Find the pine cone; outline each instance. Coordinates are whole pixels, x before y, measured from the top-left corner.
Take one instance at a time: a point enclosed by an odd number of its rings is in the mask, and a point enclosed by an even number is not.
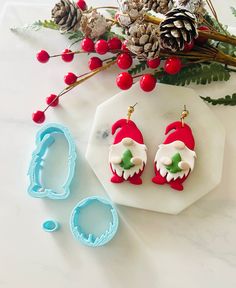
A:
[[[192,13],[185,9],[177,8],[170,11],[166,14],[166,19],[161,22],[160,27],[160,32],[161,46],[165,49],[169,49],[174,52],[178,51],[182,51],[186,42],[189,43],[198,36],[197,30],[196,17]]]
[[[97,12],[98,11],[93,10],[91,13],[85,14],[82,17],[80,25],[80,29],[86,37],[89,37],[93,39],[97,39],[110,29],[110,25],[106,20],[104,16]]]
[[[172,0],[145,0],[143,2],[146,9],[147,11],[152,10],[157,13],[165,14],[173,8],[173,4]]]
[[[75,31],[78,29],[82,15],[82,14],[81,10],[77,7],[76,3],[69,0],[61,0],[60,2],[56,4],[52,10],[52,18],[55,23],[59,26],[62,32]]]
[[[118,20],[121,26],[126,27],[130,26],[133,23],[139,19],[141,19],[143,15],[143,6],[142,1],[138,0],[121,0],[123,1],[118,1],[120,8],[121,15],[118,18]]]
[[[204,16],[206,12],[205,6],[206,4],[204,0],[175,0],[175,5],[181,8],[184,8],[188,10],[194,14],[197,18],[199,22],[202,22]]]
[[[159,41],[159,35],[157,26],[150,23],[134,23],[129,29],[129,36],[128,40],[127,47],[131,52],[138,56],[139,59],[153,59],[158,57],[160,48]]]

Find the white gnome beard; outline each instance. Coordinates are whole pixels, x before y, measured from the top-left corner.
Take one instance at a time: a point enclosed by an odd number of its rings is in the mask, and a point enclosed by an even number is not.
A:
[[[130,138],[124,138],[120,143],[114,144],[110,146],[109,157],[109,162],[111,166],[113,172],[115,172],[118,176],[123,178],[126,180],[130,177],[132,177],[142,171],[143,171],[145,165],[147,161],[147,155],[146,151],[147,149],[145,145],[144,144],[140,144],[132,139]],[[128,149],[131,151],[133,158],[137,158],[141,159],[141,163],[137,165],[136,164],[132,167],[129,169],[124,169],[124,168],[120,166],[122,155]],[[129,144],[126,144],[128,140]],[[120,163],[116,163],[116,162],[120,162]]]
[[[181,141],[175,141],[169,144],[163,144],[159,145],[159,148],[156,154],[155,159],[156,169],[161,172],[160,173],[162,177],[166,177],[167,182],[170,182],[171,180],[175,180],[178,178],[183,178],[183,177],[188,175],[194,168],[195,159],[196,157],[196,153],[192,150],[191,150]],[[168,170],[163,162],[163,159],[171,159],[176,153],[179,153],[181,157],[182,161],[186,162],[188,164],[189,168],[176,173],[173,173]],[[177,146],[181,145],[180,146],[182,145],[181,149]]]

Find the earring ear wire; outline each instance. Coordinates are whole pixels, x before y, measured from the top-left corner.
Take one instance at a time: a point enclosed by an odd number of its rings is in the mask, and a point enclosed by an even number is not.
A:
[[[135,106],[139,103],[135,103],[133,106],[129,106],[128,109],[127,117],[127,121],[128,123],[131,118],[131,116],[134,111]]]
[[[189,115],[189,111],[186,109],[186,105],[184,105],[184,108],[181,114],[181,118],[180,118],[182,125],[183,128],[184,126],[184,119]]]

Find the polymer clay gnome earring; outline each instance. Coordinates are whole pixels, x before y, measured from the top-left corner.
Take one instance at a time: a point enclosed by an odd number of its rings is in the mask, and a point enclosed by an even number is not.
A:
[[[111,178],[111,182],[116,183],[121,183],[124,181],[128,181],[134,185],[138,185],[142,184],[141,174],[143,173],[147,160],[146,146],[145,146],[142,134],[134,122],[130,119],[135,107],[137,103],[133,106],[129,106],[128,110],[127,119],[121,119],[115,122],[112,127],[112,136],[116,133],[113,144],[110,146],[109,157],[109,161],[113,177]],[[117,132],[118,128],[120,130]]]
[[[180,191],[184,190],[183,183],[187,178],[194,168],[194,166],[196,155],[194,151],[195,143],[191,128],[184,122],[184,118],[188,116],[189,112],[186,110],[186,106],[184,106],[184,109],[181,115],[181,121],[177,121],[170,124],[166,127],[165,135],[166,134],[170,133],[166,138],[162,145],[161,143],[154,159],[154,167],[156,176],[151,180],[157,184],[162,185],[167,183],[174,189]]]

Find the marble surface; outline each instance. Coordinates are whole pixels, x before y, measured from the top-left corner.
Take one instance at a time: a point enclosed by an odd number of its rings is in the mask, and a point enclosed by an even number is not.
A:
[[[43,108],[43,100],[49,93],[61,91],[63,75],[69,70],[81,72],[86,70],[87,57],[79,57],[71,64],[63,63],[58,59],[45,66],[37,63],[34,57],[37,50],[44,48],[54,52],[61,51],[66,45],[66,40],[52,31],[22,34],[14,34],[9,31],[10,26],[21,25],[39,18],[48,18],[50,7],[36,5],[30,1],[31,5],[19,5],[18,0],[15,4],[1,9],[0,84],[1,89],[0,124],[1,137],[0,148],[1,189],[0,214],[1,235],[0,240],[0,288],[23,287],[27,288],[50,287],[95,287],[111,288],[130,287],[173,288],[210,288],[236,288],[236,206],[235,183],[236,159],[236,118],[235,107],[209,107],[223,125],[226,131],[225,152],[222,181],[218,187],[177,216],[169,215],[127,207],[117,206],[121,220],[120,230],[116,237],[109,245],[99,249],[93,249],[80,245],[72,238],[68,225],[69,216],[72,209],[78,201],[87,196],[95,194],[105,195],[105,191],[84,158],[95,111],[97,106],[119,91],[114,84],[117,71],[113,69],[111,74],[107,71],[84,84],[80,88],[65,96],[62,102],[62,106],[47,114],[48,120],[62,123],[70,128],[76,140],[78,148],[79,160],[71,198],[64,202],[42,201],[30,198],[26,192],[28,181],[26,174],[31,154],[34,147],[34,137],[38,127],[32,123],[30,117],[32,110]],[[209,88],[192,86],[198,93],[215,97],[235,91],[235,77],[228,82],[210,85]],[[54,218],[62,224],[62,229],[56,234],[50,235],[40,230],[41,223],[47,218]],[[233,25],[235,20],[231,15],[228,6],[235,5],[235,0],[225,1],[222,10],[222,1],[218,0],[215,6],[221,11],[224,22]],[[50,4],[54,1],[42,0],[41,4]],[[99,4],[104,5],[106,0],[99,0]],[[0,0],[0,8],[6,1]]]
[[[221,123],[193,89],[160,84],[150,93],[146,94],[142,92],[137,82],[132,88],[127,91],[121,92],[98,106],[94,119],[94,123],[88,145],[86,156],[91,167],[113,201],[118,204],[170,214],[178,214],[186,208],[208,193],[220,183],[222,173],[225,136],[225,130]],[[164,135],[166,126],[172,122],[178,121],[184,105],[189,109],[190,115],[186,118],[186,122],[191,126],[195,137],[197,158],[194,170],[184,183],[184,191],[180,192],[175,191],[168,185],[155,185],[151,180],[154,175],[153,163],[159,144],[163,143],[166,136]],[[112,175],[109,165],[108,155],[110,146],[113,142],[114,137],[111,133],[111,127],[118,119],[126,117],[128,106],[138,103],[132,116],[132,120],[136,123],[138,127],[142,132],[147,150],[148,160],[144,171],[142,175],[143,184],[138,186],[133,186],[127,181],[118,185],[110,182],[111,175]]]

